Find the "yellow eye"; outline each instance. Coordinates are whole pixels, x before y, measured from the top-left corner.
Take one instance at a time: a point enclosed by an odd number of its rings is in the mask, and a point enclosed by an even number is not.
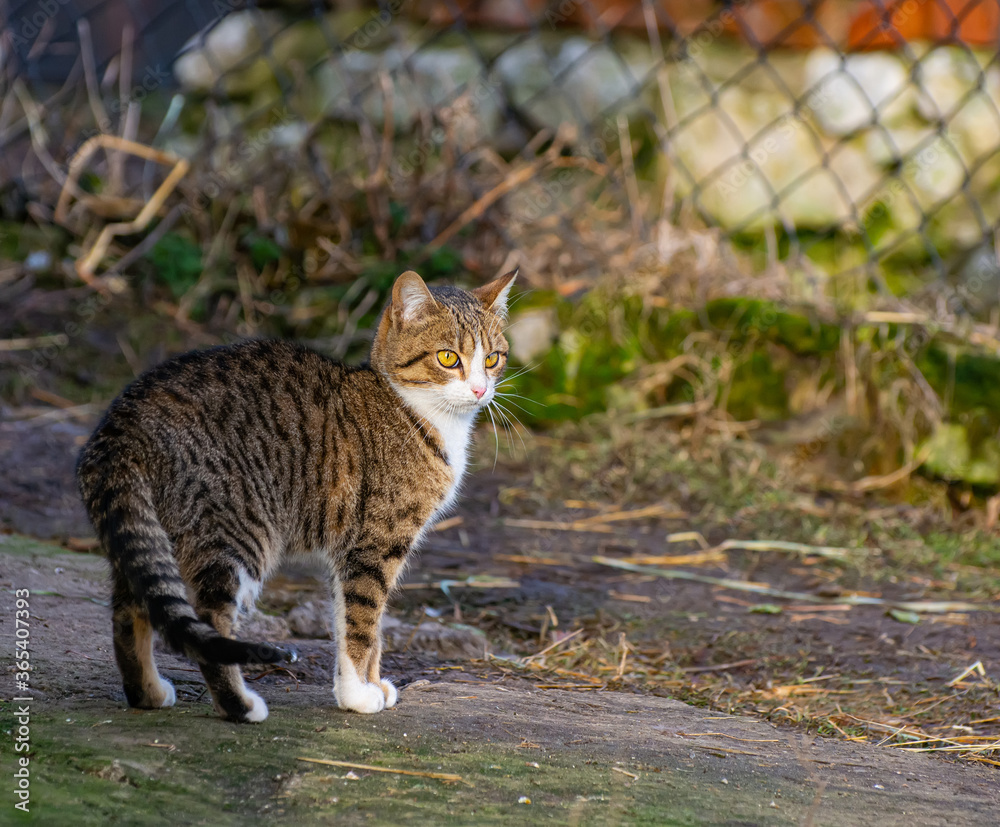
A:
[[[489,369],[495,367],[499,361],[500,356],[499,352],[494,352],[485,357],[485,367]]]
[[[441,365],[447,368],[455,367],[459,361],[459,357],[455,352],[448,350],[442,350],[437,352],[437,358]]]

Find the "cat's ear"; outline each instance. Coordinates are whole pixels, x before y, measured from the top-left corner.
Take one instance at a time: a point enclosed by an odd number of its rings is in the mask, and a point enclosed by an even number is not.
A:
[[[516,269],[484,285],[471,291],[487,308],[502,318],[507,318],[507,301],[509,293],[519,271]]]
[[[437,309],[437,305],[425,283],[415,271],[406,271],[399,276],[394,283],[391,302],[394,321],[404,324],[414,322],[426,314]]]

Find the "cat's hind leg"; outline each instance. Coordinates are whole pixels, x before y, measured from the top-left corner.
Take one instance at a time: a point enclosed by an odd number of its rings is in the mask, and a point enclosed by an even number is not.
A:
[[[333,576],[331,585],[334,613],[334,623],[337,647],[334,695],[339,707],[363,713],[373,713],[395,705],[398,692],[389,681],[380,679],[381,638],[380,623],[387,602],[388,585],[382,571],[378,567],[348,565],[346,573]]]
[[[175,690],[171,683],[160,676],[155,663],[153,650],[154,634],[148,616],[143,608],[137,603],[124,579],[115,576],[112,593],[113,615],[113,644],[117,665],[122,676],[124,692],[129,705],[135,708],[153,709],[173,706],[176,700]]]
[[[205,567],[194,576],[196,596],[196,609],[200,618],[209,623],[223,636],[233,638],[237,616],[241,601],[247,600],[248,582],[260,587],[235,565],[216,561]],[[199,663],[201,670],[211,693],[216,711],[225,719],[239,723],[254,723],[264,721],[269,713],[266,704],[261,696],[246,687],[239,667],[234,665],[222,665],[211,663]]]

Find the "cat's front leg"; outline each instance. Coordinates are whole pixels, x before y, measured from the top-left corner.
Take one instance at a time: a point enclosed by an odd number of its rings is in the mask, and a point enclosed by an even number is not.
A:
[[[376,631],[375,641],[369,659],[367,671],[367,682],[380,686],[385,698],[385,708],[391,708],[395,705],[398,698],[398,693],[393,683],[389,680],[381,677],[380,671],[382,650],[381,617],[379,627]]]
[[[334,680],[334,696],[339,707],[363,713],[374,713],[395,705],[398,695],[391,682],[380,678],[381,643],[381,619],[387,600],[390,580],[380,567],[356,563],[347,565],[344,572],[335,576],[331,585],[334,611],[334,624],[337,641],[336,666]]]

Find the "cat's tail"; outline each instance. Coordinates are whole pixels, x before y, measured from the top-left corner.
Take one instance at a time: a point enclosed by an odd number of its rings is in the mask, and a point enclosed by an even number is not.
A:
[[[157,517],[148,483],[138,469],[116,468],[113,474],[97,472],[82,455],[78,472],[81,490],[101,541],[107,552],[114,576],[127,582],[134,597],[148,612],[150,622],[171,648],[199,662],[221,664],[279,663],[291,659],[290,653],[269,644],[240,641],[223,636],[210,624],[199,619],[187,596],[187,590],[174,557],[172,543]]]

